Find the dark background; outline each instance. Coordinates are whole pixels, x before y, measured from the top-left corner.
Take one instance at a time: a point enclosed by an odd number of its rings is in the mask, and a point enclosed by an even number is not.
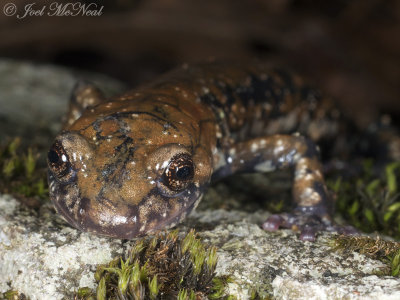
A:
[[[342,103],[344,108],[361,126],[383,113],[391,113],[396,122],[400,111],[400,0],[338,0],[334,1],[286,0],[141,0],[104,1],[79,1],[83,4],[93,2],[104,6],[101,17],[27,17],[19,20],[16,16],[7,17],[0,10],[0,57],[29,60],[41,63],[54,64],[111,75],[125,82],[133,87],[183,62],[193,62],[214,59],[230,60],[257,57],[276,62],[305,75],[319,88]],[[35,9],[50,4],[50,0],[23,1],[13,0],[20,11],[28,3],[35,3]],[[1,8],[9,1],[1,1]]]

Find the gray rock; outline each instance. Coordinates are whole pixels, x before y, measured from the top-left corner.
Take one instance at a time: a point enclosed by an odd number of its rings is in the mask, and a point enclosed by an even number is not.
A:
[[[374,274],[386,267],[379,261],[373,260],[357,253],[340,253],[333,251],[329,245],[332,235],[324,234],[314,243],[300,241],[295,234],[287,230],[282,230],[276,233],[265,233],[258,225],[269,213],[263,212],[248,213],[239,211],[213,210],[194,212],[179,228],[183,231],[195,226],[205,243],[218,246],[219,261],[217,267],[217,275],[233,275],[234,282],[229,284],[229,293],[240,299],[248,299],[251,290],[256,290],[261,297],[272,295],[278,299],[400,299],[400,279],[387,276],[378,277]],[[18,290],[33,299],[60,299],[64,297],[70,298],[79,287],[96,288],[93,274],[97,264],[108,263],[114,256],[124,254],[134,242],[110,239],[81,232],[70,227],[56,214],[50,203],[43,205],[38,213],[22,207],[17,200],[7,195],[1,195],[0,203],[0,291],[4,292],[10,289]]]
[[[68,70],[64,68],[10,60],[0,60],[0,141],[7,137],[19,136],[26,137],[30,142],[40,146],[48,144],[49,136],[54,135],[60,130],[61,123],[60,121],[66,110],[71,91],[76,82],[81,79],[89,80],[97,84],[108,94],[112,94],[122,90],[124,86],[115,80],[103,75]]]

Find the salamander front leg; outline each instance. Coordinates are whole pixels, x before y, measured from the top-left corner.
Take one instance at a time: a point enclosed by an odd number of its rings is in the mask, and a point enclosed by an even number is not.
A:
[[[94,84],[86,81],[80,81],[75,84],[70,98],[69,107],[66,118],[64,121],[63,128],[65,129],[77,120],[88,107],[92,107],[102,102],[106,99],[104,95],[101,90],[97,88]]]
[[[331,216],[333,204],[329,197],[322,172],[322,166],[319,160],[319,152],[317,146],[310,140],[302,136],[296,135],[275,135],[267,137],[254,139],[246,142],[240,143],[230,149],[226,159],[228,164],[219,171],[221,175],[243,171],[252,171],[266,172],[273,171],[277,169],[292,168],[294,172],[293,194],[293,198],[297,206],[292,213],[286,213],[270,216],[263,225],[264,230],[274,231],[281,227],[300,230],[300,239],[312,241],[315,240],[316,233],[323,230],[330,231],[338,231],[346,233],[352,233],[352,230],[333,225]]]

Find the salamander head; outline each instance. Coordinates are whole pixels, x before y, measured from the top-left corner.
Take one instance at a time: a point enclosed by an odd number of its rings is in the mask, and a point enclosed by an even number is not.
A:
[[[109,116],[89,121],[79,119],[71,128],[58,136],[48,152],[49,181],[50,197],[59,213],[72,225],[81,230],[118,238],[129,238],[153,232],[174,225],[183,219],[198,203],[206,186],[209,182],[211,174],[210,156],[206,154],[201,146],[194,146],[184,128],[173,126],[166,127],[162,122],[156,122],[147,116],[136,116],[132,119]]]

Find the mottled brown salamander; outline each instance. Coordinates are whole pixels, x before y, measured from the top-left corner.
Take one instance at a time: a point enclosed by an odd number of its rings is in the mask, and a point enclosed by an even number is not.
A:
[[[106,99],[98,89],[87,83],[78,84],[73,93],[68,120],[63,132],[58,135],[48,154],[50,196],[57,210],[72,225],[79,229],[117,238],[132,238],[175,225],[196,207],[211,181],[239,172],[250,171],[265,172],[292,167],[294,174],[293,197],[297,207],[292,213],[273,215],[262,225],[265,230],[276,230],[280,227],[290,228],[295,225],[301,230],[301,240],[313,240],[318,230],[342,230],[331,222],[331,204],[322,171],[317,144],[322,140],[334,140],[346,131],[346,123],[333,101],[322,97],[303,83],[301,78],[260,63],[246,64],[209,63],[191,66],[185,65],[153,82],[118,97]]]

